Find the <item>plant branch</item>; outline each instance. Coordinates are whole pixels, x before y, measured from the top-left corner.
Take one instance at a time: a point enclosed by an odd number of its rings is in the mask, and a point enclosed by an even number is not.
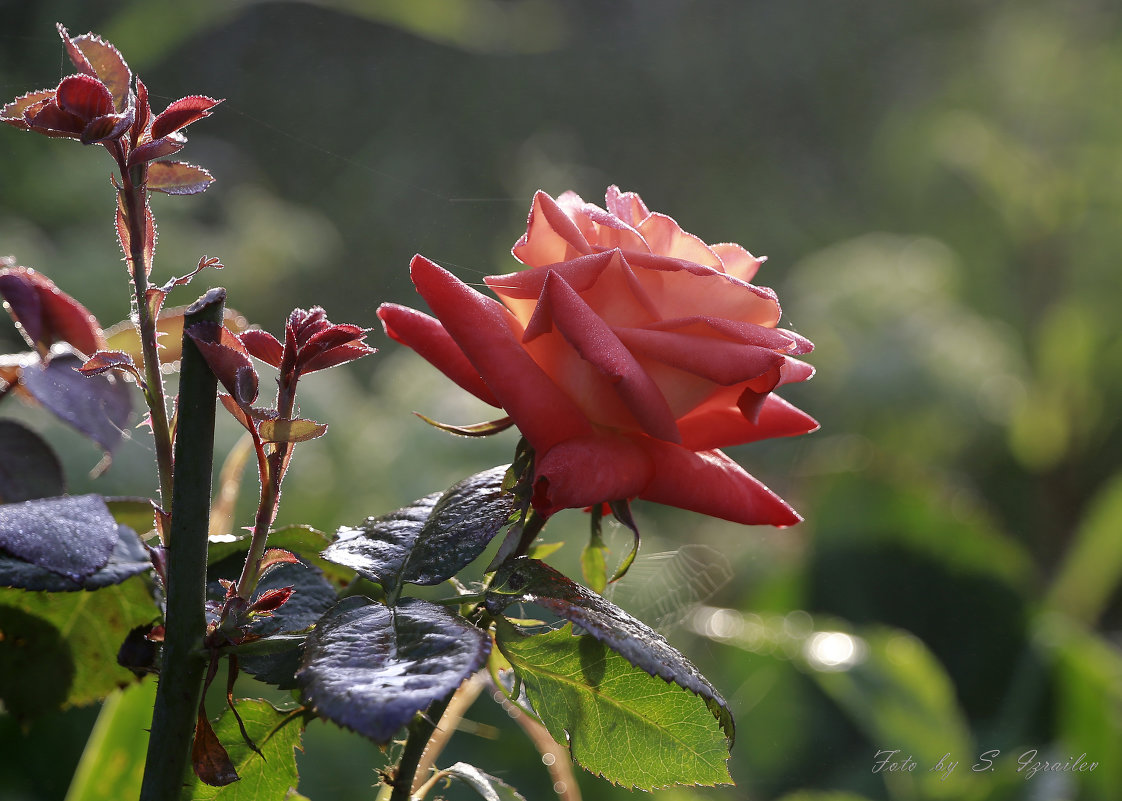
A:
[[[176,474],[171,501],[171,524],[167,558],[168,570],[166,593],[165,641],[140,801],[176,801],[184,784],[207,664],[206,656],[201,647],[206,627],[204,607],[217,380],[189,336],[184,335],[178,429],[175,451]],[[186,311],[185,329],[198,322],[221,322],[226,291],[213,288]]]
[[[410,725],[408,737],[400,760],[393,776],[393,788],[389,801],[410,801],[418,766],[440,719],[450,703],[450,699],[437,701],[430,705],[426,713],[418,713]]]

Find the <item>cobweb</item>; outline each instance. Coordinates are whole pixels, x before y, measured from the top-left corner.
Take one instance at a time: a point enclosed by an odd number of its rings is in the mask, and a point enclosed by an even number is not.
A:
[[[706,602],[731,580],[734,574],[726,556],[716,549],[700,544],[686,544],[675,550],[639,556],[624,578],[607,587],[605,597],[638,617],[652,627],[664,634],[681,624],[696,606]]]

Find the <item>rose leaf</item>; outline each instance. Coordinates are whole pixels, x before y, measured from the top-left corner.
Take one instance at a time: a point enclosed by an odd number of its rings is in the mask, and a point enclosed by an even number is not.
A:
[[[0,506],[0,549],[20,560],[72,579],[80,581],[105,566],[119,541],[118,525],[110,513],[102,497],[97,495],[86,495],[40,499]]]
[[[443,607],[419,599],[407,598],[395,607],[388,607],[357,595],[342,601],[322,618],[307,640],[301,669],[297,675],[305,700],[319,715],[381,743],[386,743],[419,712],[427,708],[432,702],[448,698],[466,678],[482,668],[490,652],[490,637]]]
[[[47,568],[0,553],[0,586],[20,588],[25,590],[53,592],[72,592],[80,590],[95,590],[121,583],[135,575],[146,572],[152,568],[152,564],[142,543],[134,531],[126,526],[116,524],[117,541],[107,562],[94,572],[79,579],[60,574]]]
[[[701,697],[730,740],[734,738],[734,723],[726,701],[696,667],[654,630],[618,607],[538,560],[521,557],[505,565],[495,577],[486,601],[488,611],[497,616],[513,603],[532,603],[573,623],[636,667],[654,676],[676,684]]]
[[[502,485],[508,466],[500,466],[468,477],[442,494],[433,493],[387,515],[368,518],[360,526],[340,528],[337,541],[323,552],[325,559],[350,568],[367,578],[382,585],[390,595],[402,583],[434,585],[445,581],[480,555],[509,518],[513,509],[513,496],[503,491]]]
[[[456,779],[469,786],[486,801],[525,801],[524,797],[508,784],[480,770],[474,766],[463,762],[459,762],[441,771],[446,775]]]
[[[528,637],[500,619],[496,639],[498,647],[520,677],[530,702],[557,743],[567,744],[574,761],[591,772],[625,787],[651,790],[676,784],[711,785],[732,783],[726,764],[729,756],[729,743],[701,697],[640,670],[591,635],[573,636],[571,626]]]
[[[147,189],[174,195],[186,195],[204,192],[214,180],[213,176],[203,168],[183,162],[173,161],[154,161],[149,166]]]

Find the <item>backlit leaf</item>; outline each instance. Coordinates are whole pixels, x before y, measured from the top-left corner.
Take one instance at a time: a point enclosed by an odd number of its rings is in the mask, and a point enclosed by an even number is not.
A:
[[[55,355],[46,365],[37,364],[24,367],[20,383],[36,400],[62,420],[96,443],[107,452],[112,452],[121,440],[123,431],[128,424],[132,406],[130,388],[122,381],[113,376],[104,375],[88,377],[77,371],[83,360],[72,354]]]
[[[149,164],[147,189],[174,195],[186,195],[204,192],[214,180],[213,176],[203,168],[183,162],[173,161],[156,161]]]
[[[142,543],[133,530],[123,525],[116,525],[116,544],[107,562],[95,571],[80,578],[72,578],[42,567],[0,553],[0,586],[15,587],[27,590],[57,592],[72,592],[80,590],[94,590],[120,583],[135,575],[147,572],[153,566]]]
[[[626,787],[650,790],[676,784],[711,785],[732,783],[727,767],[729,743],[702,697],[641,671],[590,635],[573,636],[571,627],[532,636],[523,635],[503,621],[498,628],[497,644],[520,678],[531,704],[557,743],[567,744],[574,761],[589,771]]]
[[[240,699],[236,705],[249,737],[261,751],[259,756],[244,742],[235,715],[227,708],[212,728],[223,745],[240,779],[224,787],[207,786],[194,777],[181,796],[181,801],[268,801],[285,799],[290,789],[295,789],[299,783],[295,751],[301,748],[303,721],[300,714],[276,709],[267,702],[259,699]]]
[[[486,601],[488,610],[497,616],[513,603],[535,604],[573,623],[635,666],[666,681],[672,682],[700,696],[731,741],[734,735],[734,724],[727,703],[708,680],[658,633],[623,610],[538,560],[522,557],[511,562],[496,575]]]
[[[397,607],[388,607],[357,595],[343,600],[322,619],[308,639],[301,668],[297,676],[307,703],[320,715],[380,743],[386,743],[420,711],[425,710],[432,702],[450,697],[460,684],[483,666],[490,651],[491,637],[443,607],[418,599],[406,598]]]
[[[311,440],[319,437],[326,433],[327,425],[304,419],[276,419],[263,421],[259,424],[258,431],[263,440],[269,442],[299,442]]]
[[[486,801],[525,801],[524,797],[508,784],[480,770],[474,766],[463,762],[458,762],[442,771],[445,775],[454,778],[471,787]]]

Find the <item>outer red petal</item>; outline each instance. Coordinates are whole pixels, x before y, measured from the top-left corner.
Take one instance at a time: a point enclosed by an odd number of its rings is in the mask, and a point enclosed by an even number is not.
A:
[[[700,451],[728,447],[765,439],[800,435],[816,430],[819,426],[815,420],[804,412],[776,395],[770,393],[764,400],[756,422],[750,421],[736,404],[736,397],[732,397],[729,403],[723,405],[707,404],[678,421],[685,449]]]
[[[655,466],[643,448],[630,439],[612,434],[599,433],[562,442],[544,454],[539,453],[535,466],[535,490],[533,500],[535,510],[546,516],[565,508],[582,508],[605,502],[633,498],[645,490],[655,476]]]
[[[644,437],[639,442],[655,466],[654,477],[639,497],[654,502],[685,509],[743,524],[754,525],[761,524],[783,527],[797,524],[802,518],[777,495],[719,450],[695,452],[679,446]]]
[[[535,450],[543,455],[559,442],[591,434],[591,425],[573,401],[559,389],[524,350],[519,340],[521,332],[514,320],[501,304],[477,292],[432,262],[416,255],[411,264],[411,275],[415,285],[448,331]]]
[[[411,348],[461,387],[484,402],[496,407],[502,406],[458,345],[439,321],[417,310],[396,304],[384,304],[376,311],[387,335],[396,341]]]

